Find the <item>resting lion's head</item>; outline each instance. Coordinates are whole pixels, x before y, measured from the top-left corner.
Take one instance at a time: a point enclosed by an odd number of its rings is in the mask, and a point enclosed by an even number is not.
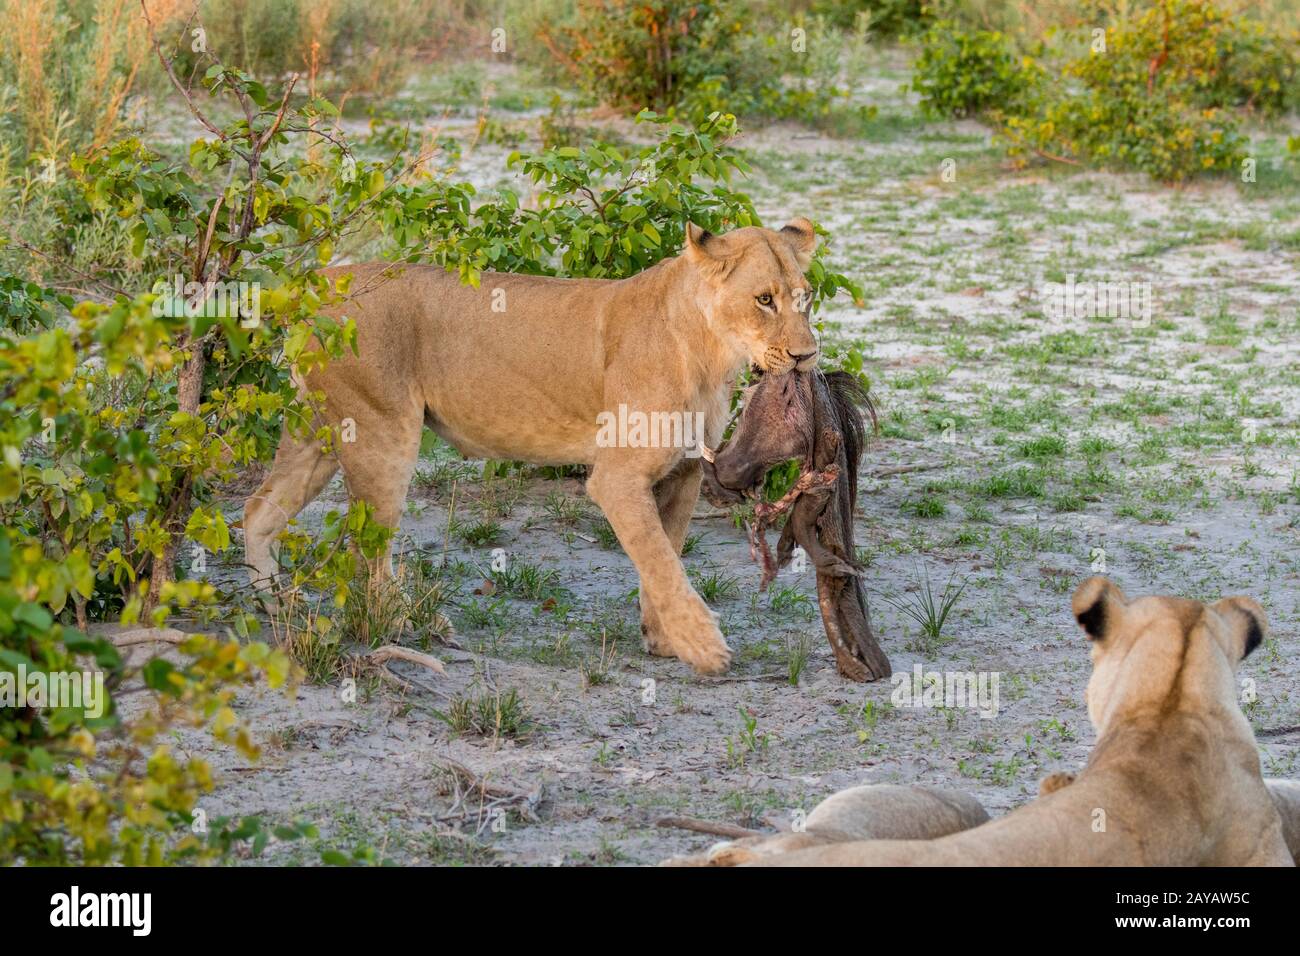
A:
[[[1085,694],[1090,718],[1100,736],[1115,719],[1125,719],[1142,714],[1160,715],[1178,711],[1220,715],[1245,722],[1236,703],[1237,690],[1235,676],[1237,665],[1261,643],[1268,629],[1264,612],[1258,603],[1249,597],[1228,597],[1211,604],[1177,597],[1153,596],[1129,600],[1118,586],[1104,577],[1091,577],[1080,586],[1073,597],[1072,612],[1090,640],[1093,671]]]
[[[812,289],[804,274],[818,244],[812,222],[799,217],[778,230],[749,226],[716,236],[693,224],[687,224],[685,256],[701,274],[701,305],[717,333],[763,372],[786,373],[796,366],[803,371],[817,366],[819,347],[810,325]]]

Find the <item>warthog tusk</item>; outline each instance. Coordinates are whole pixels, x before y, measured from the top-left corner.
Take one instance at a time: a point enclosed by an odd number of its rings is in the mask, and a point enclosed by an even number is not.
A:
[[[699,447],[701,457],[706,461],[710,463],[715,463],[715,451],[711,449],[705,444],[701,443]]]

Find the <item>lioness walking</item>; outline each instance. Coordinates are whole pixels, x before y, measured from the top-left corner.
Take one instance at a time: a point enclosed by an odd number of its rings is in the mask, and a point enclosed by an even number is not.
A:
[[[246,556],[255,585],[268,586],[277,570],[271,546],[289,520],[317,495],[341,465],[351,499],[370,502],[380,523],[396,528],[417,458],[423,424],[468,456],[590,466],[587,492],[604,512],[640,576],[642,631],[648,652],[682,659],[703,674],[725,671],[731,656],[713,615],[688,582],[679,557],[702,479],[696,449],[633,441],[599,442],[601,414],[618,415],[620,405],[647,416],[680,412],[703,422],[705,444],[716,445],[724,429],[730,388],[747,363],[772,372],[813,368],[820,352],[809,322],[811,290],[804,274],[817,245],[813,223],[797,218],[779,230],[749,227],[716,236],[689,224],[683,253],[624,280],[572,279],[485,273],[477,289],[437,266],[403,266],[390,280],[381,277],[390,264],[376,263],[325,270],[331,277],[351,273],[360,292],[332,312],[356,319],[359,354],[341,357],[307,376],[306,388],[323,392],[325,423],[353,422],[356,438],[325,454],[316,441],[297,441],[285,431],[269,476],[244,505]],[[391,576],[391,558],[386,552],[371,570]]]

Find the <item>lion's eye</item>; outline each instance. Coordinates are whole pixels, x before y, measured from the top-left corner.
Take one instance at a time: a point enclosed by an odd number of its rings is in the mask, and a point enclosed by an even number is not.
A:
[[[771,307],[773,303],[773,298],[771,294],[766,293],[756,297],[759,304],[765,307]]]

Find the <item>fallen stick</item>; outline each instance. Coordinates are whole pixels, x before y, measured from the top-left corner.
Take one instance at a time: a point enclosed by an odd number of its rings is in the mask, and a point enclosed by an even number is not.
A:
[[[288,772],[293,768],[280,766],[264,766],[257,765],[253,766],[237,766],[229,768],[230,772],[241,773],[283,773]]]
[[[729,824],[710,821],[690,817],[670,816],[657,819],[656,826],[666,828],[675,828],[735,839],[765,835],[761,832]]]
[[[114,645],[119,648],[149,643],[166,643],[174,645],[182,644],[194,635],[171,628],[155,628],[147,627],[128,630],[107,634]]]
[[[361,660],[381,667],[390,661],[397,660],[415,664],[429,669],[440,675],[445,676],[446,672],[442,662],[433,656],[400,645],[386,644],[359,656]]]
[[[1256,731],[1255,734],[1258,737],[1282,736],[1294,733],[1300,732],[1300,725],[1286,727],[1270,728]]]
[[[936,462],[920,462],[891,466],[883,466],[873,469],[868,473],[872,477],[885,477],[939,468],[947,466],[948,462],[934,461]]]
[[[540,784],[529,792],[519,791],[491,783],[462,764],[448,757],[438,758],[439,765],[452,779],[453,801],[451,807],[445,812],[435,815],[434,819],[445,822],[455,819],[466,819],[472,812],[476,818],[476,834],[480,834],[491,823],[496,810],[514,808],[526,821],[535,822],[539,819],[536,811],[543,799],[543,792]],[[478,806],[472,806],[466,801],[477,792]]]
[[[739,682],[785,682],[789,680],[789,673],[771,672],[754,675],[733,675],[702,677],[694,677],[699,683],[716,684]]]

